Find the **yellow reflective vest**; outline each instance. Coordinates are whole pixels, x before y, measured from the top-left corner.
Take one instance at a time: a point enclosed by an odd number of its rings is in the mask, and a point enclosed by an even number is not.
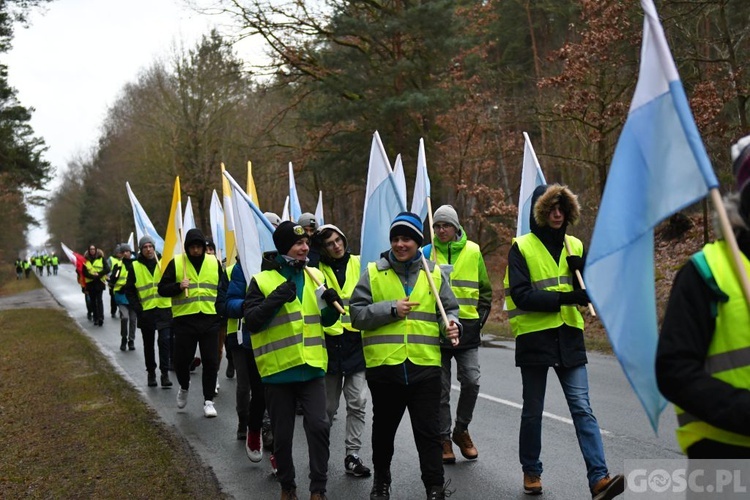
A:
[[[466,241],[465,245],[452,265],[450,275],[451,287],[457,299],[459,306],[459,319],[478,319],[479,315],[477,309],[479,297],[479,264],[482,258],[479,246],[471,241]],[[451,264],[447,261],[447,256],[442,253],[433,244],[433,249],[436,253],[436,262],[442,266]]]
[[[267,377],[304,364],[326,370],[328,360],[320,314],[315,293],[316,285],[305,272],[301,302],[298,298],[291,302],[286,302],[264,330],[252,335],[252,346],[254,355],[261,377]],[[266,298],[281,284],[287,280],[276,270],[267,270],[253,276],[261,292]],[[324,278],[318,269],[309,268],[322,282]]]
[[[747,327],[750,323],[750,313],[740,284],[729,256],[729,250],[725,241],[722,240],[705,245],[702,252],[719,289],[729,297],[727,301],[717,303],[718,313],[713,337],[709,346],[705,363],[705,370],[713,377],[740,389],[750,390],[750,331]],[[700,420],[696,417],[675,406],[679,426],[676,431],[677,440],[684,453],[693,444],[703,439],[707,439],[731,445],[750,447],[750,435],[743,435],[720,429]],[[742,254],[742,259],[746,272],[750,275],[750,261]]]
[[[239,329],[239,318],[227,318],[227,327],[226,334],[228,335],[237,333]],[[226,268],[226,274],[229,282],[231,280],[231,275],[234,268],[236,264],[233,264]]]
[[[104,270],[104,265],[103,258],[98,257],[93,262],[87,259],[86,258],[85,265],[90,274],[100,273]],[[87,284],[95,281],[95,278],[84,277]],[[100,280],[104,282],[106,280],[106,276],[101,276]]]
[[[157,288],[162,276],[160,268],[157,262],[153,274],[149,271],[148,267],[137,260],[133,262],[133,271],[135,274],[135,285],[143,311],[158,308],[171,308],[171,298],[159,296]]]
[[[183,266],[186,270],[186,275],[190,282],[188,289],[188,296],[182,291],[171,299],[173,317],[176,317],[199,313],[210,314],[216,314],[215,303],[217,295],[219,279],[218,275],[220,263],[216,258],[211,255],[206,254],[202,263],[200,273],[198,273],[190,261],[185,256],[178,256],[174,259],[176,280],[181,282],[183,274]]]
[[[569,255],[564,247],[558,262],[554,260],[544,245],[534,233],[528,233],[513,240],[524,257],[528,268],[533,289],[560,292],[573,291],[573,274],[568,267],[566,257]],[[524,311],[516,307],[509,292],[509,277],[507,267],[504,282],[508,317],[514,336],[556,328],[563,324],[583,330],[585,321],[575,305],[562,305],[559,312],[546,312]],[[580,240],[572,236],[566,235],[572,255],[583,256],[583,245]]]
[[[406,317],[372,330],[361,331],[366,368],[371,368],[386,365],[398,365],[408,359],[416,365],[425,366],[441,366],[440,334],[436,308],[436,299],[432,293],[424,271],[420,271],[414,287],[409,297],[411,301],[419,303]],[[379,272],[375,262],[367,264],[373,303],[385,301],[395,301],[404,298],[404,288],[397,273],[390,269]],[[432,276],[438,291],[442,282],[442,275],[438,266],[435,266]]]
[[[325,333],[329,335],[339,335],[343,334],[344,329],[351,331],[356,331],[351,324],[351,318],[349,314],[349,300],[355,288],[360,276],[360,256],[356,255],[350,255],[347,265],[345,276],[345,283],[343,288],[339,286],[338,281],[332,268],[323,262],[319,262],[319,269],[325,275],[327,286],[335,289],[341,298],[345,312],[335,324],[329,327],[324,327]]]

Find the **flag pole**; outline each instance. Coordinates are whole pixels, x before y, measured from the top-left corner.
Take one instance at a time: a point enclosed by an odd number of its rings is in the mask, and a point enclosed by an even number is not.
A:
[[[742,287],[747,304],[750,304],[750,283],[742,261],[741,255],[734,233],[729,222],[725,207],[718,189],[713,187],[710,192],[712,202],[719,218],[723,236],[729,247],[736,273]]]
[[[581,289],[586,290],[583,278],[580,272],[580,270],[576,269],[575,274]],[[565,248],[568,255],[572,255],[567,236],[564,239]],[[591,316],[595,317],[597,316],[592,304],[589,301],[588,308]]]
[[[433,214],[431,202],[431,198],[426,196],[427,212],[428,222],[430,230],[431,242],[432,246],[431,259],[436,262],[437,257],[436,256],[435,237],[433,225]]]
[[[320,281],[306,265],[304,268],[306,272],[313,282],[314,282],[318,288],[324,285]],[[346,312],[338,301],[333,303],[335,309],[341,314],[345,316]]]
[[[427,261],[423,253],[421,255],[422,265],[430,287],[435,299],[444,324],[446,327],[449,325],[449,321],[443,305],[439,295],[439,291],[436,286],[434,282],[433,278],[429,270]],[[455,338],[451,338],[451,342],[454,347],[459,344],[459,339]]]

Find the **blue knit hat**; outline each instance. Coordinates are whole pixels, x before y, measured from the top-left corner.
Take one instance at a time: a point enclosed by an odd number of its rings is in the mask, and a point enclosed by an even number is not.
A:
[[[419,247],[423,245],[423,225],[421,220],[418,215],[410,212],[400,212],[393,221],[390,227],[390,239],[392,240],[397,236],[405,236],[415,241]]]

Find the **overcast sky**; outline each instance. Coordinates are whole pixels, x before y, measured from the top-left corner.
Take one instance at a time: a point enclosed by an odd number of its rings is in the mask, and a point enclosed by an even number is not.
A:
[[[107,108],[114,103],[119,92],[125,84],[136,79],[139,72],[158,58],[168,56],[174,44],[191,46],[220,19],[212,16],[200,16],[185,6],[185,0],[56,0],[46,6],[46,12],[32,14],[30,28],[17,28],[13,41],[13,50],[0,58],[8,67],[9,81],[17,91],[21,104],[35,109],[31,123],[37,136],[41,136],[49,147],[46,157],[59,172],[70,160],[91,149],[96,143]],[[45,229],[30,231],[29,241],[34,247],[43,244],[47,237]],[[43,216],[38,209],[32,213],[39,219]]]

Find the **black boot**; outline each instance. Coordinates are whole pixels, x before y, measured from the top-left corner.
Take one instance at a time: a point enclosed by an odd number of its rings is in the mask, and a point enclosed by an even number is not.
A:
[[[123,336],[121,339],[120,350],[122,351],[126,351],[127,347],[127,337]]]
[[[168,388],[172,386],[173,384],[169,378],[168,373],[169,372],[163,371],[161,375],[161,386],[164,388]]]
[[[374,475],[373,487],[372,487],[370,495],[370,500],[390,500],[390,492],[391,478],[390,473],[379,473],[376,471]]]
[[[148,386],[151,387],[155,387],[157,386],[157,382],[155,372],[150,371],[149,373],[148,371]]]
[[[234,377],[235,371],[235,369],[231,353],[227,350],[226,356],[227,360],[226,377],[230,379]]]
[[[136,349],[135,345],[134,340],[130,340],[128,343],[128,348],[131,352],[132,351]]]

